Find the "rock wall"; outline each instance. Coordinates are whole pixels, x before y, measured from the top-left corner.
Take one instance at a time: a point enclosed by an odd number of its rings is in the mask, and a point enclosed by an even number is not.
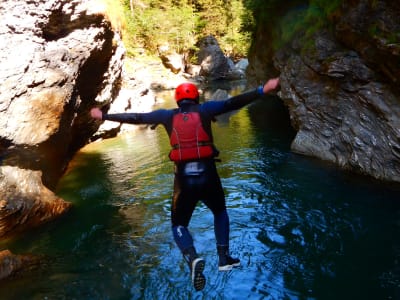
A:
[[[255,41],[250,58],[249,74],[255,82],[269,76],[255,71],[255,64],[260,65],[260,59],[264,70],[270,70],[270,74],[279,71],[281,80],[281,97],[289,109],[292,125],[297,130],[297,134],[291,146],[293,151],[332,162],[345,169],[364,174],[386,181],[400,182],[400,86],[398,81],[400,74],[400,3],[395,1],[377,1],[357,0],[344,2],[332,20],[333,30],[322,29],[316,32],[305,41],[304,37],[296,37],[290,44],[274,53],[263,53],[265,36],[272,36],[269,29],[259,25],[258,37]]]
[[[0,5],[0,191],[0,238],[9,236],[33,226],[42,224],[58,216],[68,210],[70,204],[59,198],[52,192],[74,153],[87,142],[89,138],[97,129],[98,125],[89,118],[88,111],[97,102],[107,103],[118,92],[124,51],[119,38],[103,14],[97,10],[96,1],[72,0],[1,0]]]

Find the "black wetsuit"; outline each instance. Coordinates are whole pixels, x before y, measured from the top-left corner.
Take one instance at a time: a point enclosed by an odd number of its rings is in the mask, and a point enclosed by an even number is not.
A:
[[[171,211],[171,219],[174,238],[178,246],[182,252],[193,245],[193,240],[187,228],[189,224],[192,214],[198,201],[202,201],[212,212],[214,216],[214,227],[217,245],[228,245],[229,241],[229,218],[226,210],[225,197],[219,176],[216,167],[214,158],[209,159],[202,159],[194,162],[180,163],[175,163],[175,167],[174,190]],[[220,101],[208,101],[201,104],[197,104],[193,101],[184,100],[179,102],[179,108],[170,110],[162,109],[147,113],[104,114],[102,119],[107,120],[133,124],[141,124],[164,125],[169,137],[171,135],[173,115],[180,111],[187,112],[196,109],[200,113],[203,126],[208,135],[212,139],[211,123],[214,117],[241,108],[260,97],[261,92],[260,88]]]

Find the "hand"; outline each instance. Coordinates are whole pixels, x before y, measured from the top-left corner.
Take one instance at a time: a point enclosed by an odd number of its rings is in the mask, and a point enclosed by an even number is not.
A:
[[[97,120],[102,120],[102,115],[103,115],[102,111],[98,108],[92,108],[90,111],[90,113],[91,117]]]
[[[276,89],[279,85],[279,78],[271,78],[273,79],[269,79],[264,86],[263,89],[264,94],[266,94]]]

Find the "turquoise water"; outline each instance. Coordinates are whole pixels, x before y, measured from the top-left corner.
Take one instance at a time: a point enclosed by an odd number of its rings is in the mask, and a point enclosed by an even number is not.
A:
[[[229,272],[218,272],[211,213],[201,204],[195,212],[190,227],[198,250],[206,261],[205,275],[208,283],[203,291],[195,292],[190,283],[188,269],[173,241],[170,226],[170,200],[172,192],[172,165],[167,159],[168,141],[163,128],[153,130],[140,128],[116,138],[89,145],[76,156],[68,172],[60,182],[57,193],[74,205],[69,214],[53,223],[36,230],[5,246],[16,253],[30,253],[41,255],[43,263],[23,276],[0,284],[0,299],[400,299],[400,200],[398,188],[379,184],[366,178],[338,170],[334,166],[290,152],[290,144],[294,133],[290,127],[286,112],[277,99],[261,101],[226,118],[221,118],[214,126],[214,135],[223,160],[218,166],[226,194],[231,223],[231,251],[242,260],[242,267]],[[172,102],[167,100],[162,106],[172,107]]]

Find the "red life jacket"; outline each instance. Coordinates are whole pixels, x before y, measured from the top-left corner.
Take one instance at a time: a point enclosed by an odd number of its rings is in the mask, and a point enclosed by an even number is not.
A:
[[[206,158],[210,158],[214,156],[214,148],[210,137],[203,128],[199,112],[178,112],[173,116],[172,127],[170,138],[170,142],[172,149],[169,154],[169,158],[174,162],[178,162],[194,160]]]

